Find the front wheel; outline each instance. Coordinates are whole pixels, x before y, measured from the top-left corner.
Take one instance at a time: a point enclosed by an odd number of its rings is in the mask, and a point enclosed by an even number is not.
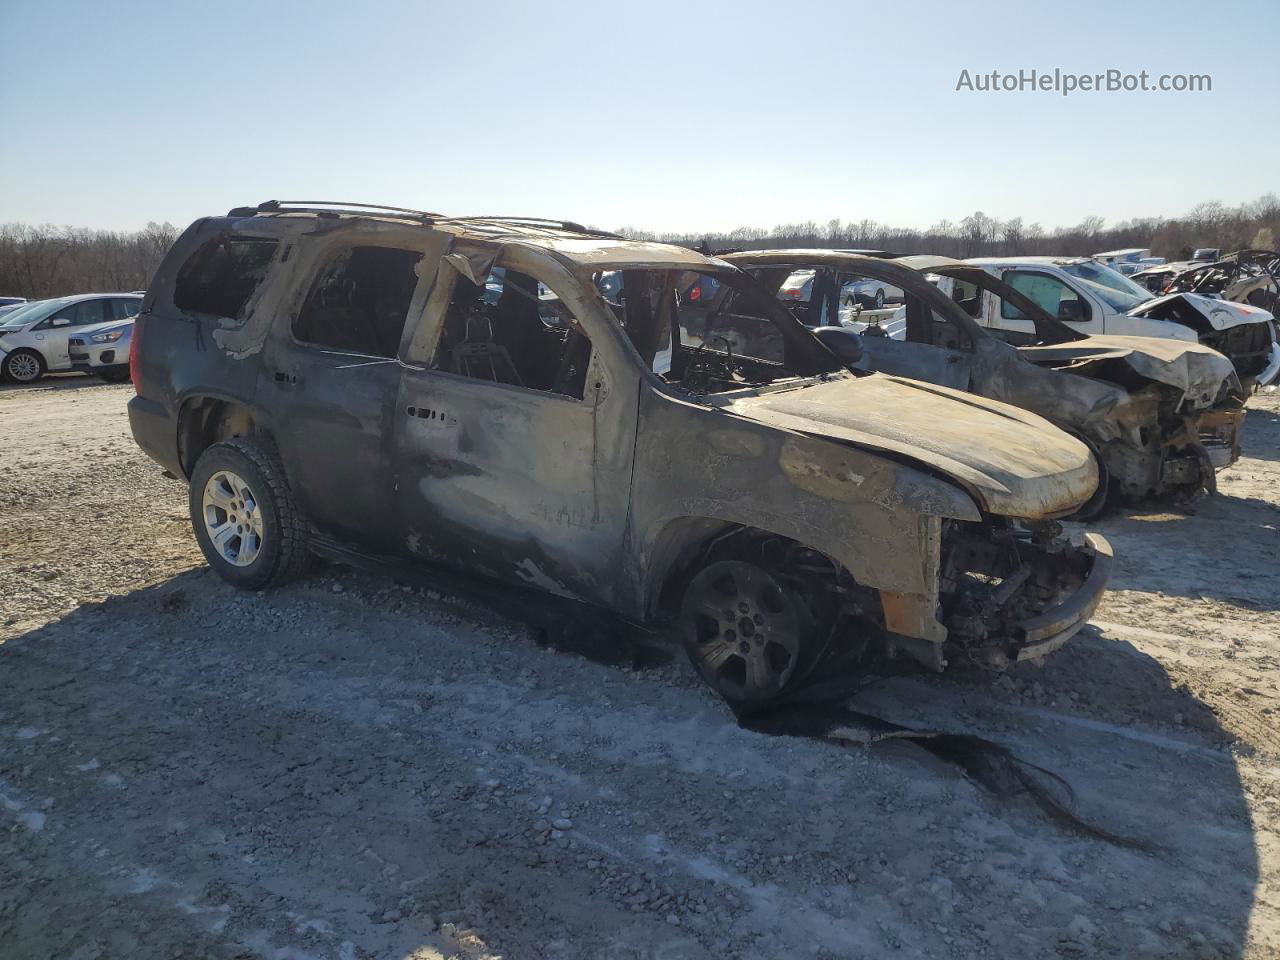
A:
[[[245,590],[257,590],[286,583],[302,573],[309,558],[305,524],[296,506],[283,469],[271,444],[242,436],[210,445],[200,456],[190,479],[189,505],[194,534],[211,568],[231,584]]]
[[[680,625],[686,652],[705,681],[731,703],[757,703],[777,698],[794,678],[801,676],[812,655],[818,628],[801,595],[761,566],[741,560],[720,560],[703,567],[688,583],[681,606]]]
[[[31,383],[37,381],[44,373],[46,368],[42,357],[33,350],[22,348],[9,353],[4,361],[3,371],[7,379],[17,383]]]
[[[883,289],[877,289],[874,299],[874,304],[876,309],[883,309],[885,302],[885,295]]]

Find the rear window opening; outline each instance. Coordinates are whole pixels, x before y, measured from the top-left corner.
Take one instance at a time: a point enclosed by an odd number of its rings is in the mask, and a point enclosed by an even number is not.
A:
[[[368,246],[345,248],[330,258],[316,276],[292,328],[296,340],[342,351],[387,358],[396,357],[418,277],[417,267],[423,257],[420,251]]]
[[[268,268],[274,257],[279,242],[265,239],[223,236],[207,241],[178,269],[173,302],[179,309],[234,319],[244,319],[242,313],[248,301],[266,276]]]
[[[664,381],[692,395],[707,395],[843,370],[840,361],[772,298],[764,295],[753,281],[740,275],[691,270],[622,269],[595,274],[595,285],[647,366]]]

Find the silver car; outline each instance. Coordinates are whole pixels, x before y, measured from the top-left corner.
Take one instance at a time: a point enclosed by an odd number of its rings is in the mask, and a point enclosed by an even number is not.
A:
[[[110,383],[123,382],[131,378],[128,361],[134,323],[132,318],[121,323],[92,329],[72,336],[68,341],[69,355],[72,368],[84,373],[98,376]]]
[[[101,328],[115,325],[137,314],[143,297],[130,294],[83,294],[31,303],[0,317],[0,371],[6,379],[20,383],[34,382],[46,373],[73,369],[68,345],[71,337],[96,333]]]

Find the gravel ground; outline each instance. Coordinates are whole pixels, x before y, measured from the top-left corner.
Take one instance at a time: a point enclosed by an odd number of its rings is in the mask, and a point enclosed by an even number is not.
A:
[[[890,679],[856,698],[856,709],[909,725],[981,734],[1066,777],[1088,822],[1147,844],[1136,850],[1069,831],[1025,799],[999,800],[909,742],[852,747],[744,732],[680,660],[640,671],[541,648],[518,621],[456,591],[332,567],[293,587],[261,596],[238,593],[207,573],[189,532],[184,490],[133,447],[123,407],[132,388],[67,377],[39,387],[0,389],[0,936],[0,957],[19,958],[355,958],[1100,957],[1277,958],[1280,943],[1280,395],[1255,397],[1247,423],[1246,458],[1221,477],[1221,494],[1187,515],[1135,510],[1099,525],[1117,549],[1117,576],[1095,624],[1046,664],[1000,676]]]

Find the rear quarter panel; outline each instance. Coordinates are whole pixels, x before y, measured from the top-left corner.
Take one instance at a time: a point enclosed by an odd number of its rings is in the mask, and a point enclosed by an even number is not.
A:
[[[177,456],[179,414],[184,402],[194,397],[214,397],[254,406],[259,365],[254,354],[237,358],[218,346],[215,335],[217,331],[242,327],[245,323],[184,310],[174,304],[174,291],[178,270],[200,245],[230,227],[232,222],[223,217],[197,221],[177,240],[158,269],[137,316],[132,334],[138,341],[138,374],[135,384],[139,397],[168,417],[174,460]],[[245,313],[251,317],[257,303],[274,282],[274,269],[252,297]]]

